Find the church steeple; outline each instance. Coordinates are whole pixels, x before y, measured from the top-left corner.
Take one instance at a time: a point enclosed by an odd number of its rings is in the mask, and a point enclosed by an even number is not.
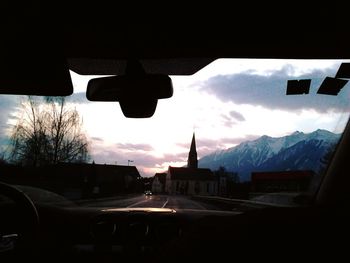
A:
[[[197,170],[198,166],[197,153],[196,149],[195,134],[194,132],[193,135],[190,150],[188,158],[187,167],[190,168],[196,168]]]

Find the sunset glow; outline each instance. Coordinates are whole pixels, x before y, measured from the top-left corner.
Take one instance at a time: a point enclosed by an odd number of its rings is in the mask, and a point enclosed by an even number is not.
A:
[[[349,105],[340,100],[349,98],[348,84],[343,90],[341,96],[330,98],[320,95],[316,96],[315,89],[322,78],[334,75],[342,61],[326,60],[259,60],[219,59],[191,76],[171,76],[174,88],[174,97],[164,100],[159,100],[157,110],[152,118],[144,119],[129,119],[124,117],[117,102],[90,102],[84,97],[88,79],[98,76],[81,76],[71,71],[71,75],[74,87],[74,94],[67,102],[76,108],[83,118],[84,129],[89,141],[92,160],[98,163],[128,165],[128,160],[132,160],[143,176],[151,176],[155,173],[167,170],[168,166],[182,166],[186,164],[192,133],[196,132],[198,158],[214,151],[235,146],[244,141],[251,140],[263,135],[268,135],[274,137],[287,135],[295,131],[311,132],[319,128],[338,133],[342,131],[348,119],[349,113]],[[311,87],[310,95],[302,97],[285,95],[287,79],[313,78],[314,87]],[[7,117],[7,124],[12,121]],[[328,104],[323,103],[326,98]]]

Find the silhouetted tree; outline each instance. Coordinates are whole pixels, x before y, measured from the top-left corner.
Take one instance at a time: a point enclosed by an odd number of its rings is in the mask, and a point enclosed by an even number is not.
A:
[[[226,168],[224,166],[220,166],[218,170],[216,172],[215,171],[216,175],[221,176],[226,176],[227,174]]]
[[[229,181],[233,183],[239,183],[240,181],[240,179],[237,173],[232,172],[228,172],[224,166],[220,166],[218,170],[214,172],[216,176],[222,177],[226,177],[227,179],[227,181]]]
[[[6,165],[7,163],[7,162],[3,153],[1,153],[0,156],[0,165]]]
[[[233,195],[236,191],[237,185],[239,185],[240,180],[238,174],[234,172],[228,172],[224,166],[220,166],[218,170],[214,172],[218,179],[219,184],[218,193],[220,195],[229,196],[233,196]]]
[[[88,152],[88,145],[87,140],[81,128],[82,122],[77,110],[66,105],[64,97],[53,98],[48,96],[42,101],[38,101],[38,99],[28,96],[27,102],[22,103],[23,109],[22,114],[13,130],[11,138],[10,160],[15,163],[26,165],[30,165],[55,164],[61,162],[85,162],[89,159]]]

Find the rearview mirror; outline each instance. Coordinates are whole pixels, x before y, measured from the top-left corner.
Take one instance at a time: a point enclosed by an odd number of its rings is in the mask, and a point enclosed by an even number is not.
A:
[[[91,79],[88,84],[86,96],[89,101],[119,101],[128,98],[128,99],[137,97],[148,98],[155,98],[157,99],[170,98],[173,94],[172,80],[166,75],[152,75],[147,74],[140,76],[131,76],[127,75],[107,77]]]
[[[158,99],[170,98],[173,94],[173,89],[172,82],[169,76],[160,74],[147,74],[144,70],[140,62],[134,59],[129,59],[126,66],[125,75],[107,77],[92,79],[89,81],[86,94],[88,100],[93,101],[118,101],[125,116],[131,118],[145,118],[153,116],[156,108]]]
[[[173,94],[173,88],[171,79],[168,75],[154,74],[126,75],[106,77],[91,79],[88,84],[86,95],[87,99],[91,101],[118,101],[120,104],[125,117],[136,118],[152,117],[155,111],[158,99],[170,98]]]

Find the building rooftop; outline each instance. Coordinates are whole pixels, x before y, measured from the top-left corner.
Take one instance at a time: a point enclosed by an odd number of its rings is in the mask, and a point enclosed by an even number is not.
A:
[[[169,166],[169,173],[172,180],[216,180],[216,178],[210,169],[204,168],[195,168],[177,167],[173,167]]]

